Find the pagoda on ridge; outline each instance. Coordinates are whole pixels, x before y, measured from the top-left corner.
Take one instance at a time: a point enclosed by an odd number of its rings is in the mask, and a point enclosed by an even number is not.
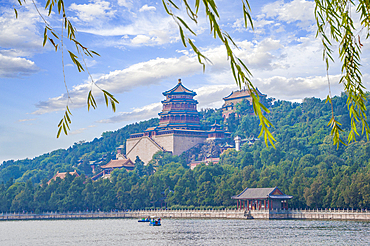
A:
[[[244,89],[239,90],[235,91],[232,91],[231,94],[226,97],[223,98],[224,102],[222,106],[222,116],[225,120],[229,117],[231,113],[235,113],[236,109],[236,105],[239,103],[243,103],[243,99],[244,100],[248,101],[252,106],[253,100],[250,90],[244,88]],[[256,88],[257,93],[260,98],[265,98],[266,100],[267,95],[260,92],[258,88]]]
[[[179,78],[177,85],[173,88],[162,93],[166,98],[162,102],[163,107],[159,115],[160,118],[159,125],[155,127],[151,127],[140,133],[131,134],[129,139],[126,140],[126,157],[134,161],[137,156],[147,165],[155,153],[159,151],[169,152],[175,155],[179,155],[198,144],[203,143],[209,139],[223,138],[225,135],[217,125],[210,131],[203,130],[200,121],[200,116],[197,107],[198,102],[193,98],[197,95],[195,92],[186,88]]]
[[[170,90],[163,92],[163,95],[167,98],[162,102],[163,106],[162,112],[159,113],[160,118],[159,125],[157,128],[159,130],[180,129],[193,130],[200,130],[201,128],[199,114],[197,110],[197,106],[198,102],[193,98],[196,94],[195,92],[188,89],[181,83],[181,79],[179,79],[178,83],[175,87]]]

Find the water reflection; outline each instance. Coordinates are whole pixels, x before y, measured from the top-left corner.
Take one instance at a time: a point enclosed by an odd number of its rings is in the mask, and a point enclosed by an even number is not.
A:
[[[292,220],[233,220],[211,219],[163,219],[161,227],[152,227],[145,223],[138,223],[136,219],[112,219],[110,220],[65,220],[43,221],[16,221],[0,222],[0,245],[131,245],[259,245],[369,245],[370,239],[370,223],[366,222],[340,221],[314,221]]]

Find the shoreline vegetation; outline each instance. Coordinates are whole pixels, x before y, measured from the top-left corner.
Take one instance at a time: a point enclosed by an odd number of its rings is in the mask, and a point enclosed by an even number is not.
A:
[[[205,209],[201,210],[193,209],[161,209],[139,210],[131,210],[104,212],[103,211],[81,212],[46,212],[37,214],[35,213],[4,213],[0,214],[0,221],[27,220],[59,220],[82,219],[107,219],[130,218],[139,218],[150,217],[196,219],[202,218],[215,219],[279,219],[322,220],[342,220],[365,221],[370,221],[370,210],[364,209],[330,209],[292,209],[282,210],[278,209],[270,210],[252,210],[230,209]]]

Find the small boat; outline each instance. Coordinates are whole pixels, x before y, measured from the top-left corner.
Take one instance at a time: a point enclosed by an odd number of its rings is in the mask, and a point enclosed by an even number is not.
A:
[[[159,218],[158,220],[152,219],[149,224],[151,226],[161,226],[161,219]]]
[[[150,218],[143,218],[140,220],[137,221],[139,222],[150,222]]]

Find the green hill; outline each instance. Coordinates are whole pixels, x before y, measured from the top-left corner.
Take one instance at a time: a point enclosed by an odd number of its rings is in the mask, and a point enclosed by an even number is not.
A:
[[[187,168],[184,156],[177,157],[166,153],[157,153],[149,166],[143,166],[140,160],[136,160],[137,168],[133,173],[122,170],[114,171],[110,180],[106,179],[93,182],[85,176],[91,176],[91,170],[87,162],[98,160],[107,163],[115,154],[115,148],[124,143],[131,133],[139,132],[158,123],[157,119],[142,122],[126,126],[118,131],[103,133],[101,138],[87,143],[78,143],[66,150],[57,150],[30,160],[10,161],[5,162],[0,167],[0,179],[3,183],[0,187],[0,211],[49,211],[132,209],[165,206],[175,208],[188,207],[227,207],[236,204],[230,197],[242,191],[246,187],[279,187],[287,194],[294,196],[289,207],[309,207],[370,208],[370,144],[364,136],[357,136],[357,142],[336,148],[333,144],[328,123],[331,116],[331,106],[316,98],[307,98],[301,103],[293,103],[285,101],[277,101],[272,104],[271,98],[265,102],[271,112],[268,117],[275,126],[272,131],[277,141],[274,148],[270,146],[266,147],[262,140],[256,141],[253,145],[245,144],[238,153],[233,149],[228,150],[221,155],[219,164],[201,165],[192,170]],[[259,134],[258,119],[251,114],[251,106],[238,104],[237,112],[224,123],[234,138],[237,134],[243,138],[256,138]],[[350,121],[346,104],[346,95],[333,98],[334,112],[344,128],[344,138],[349,129]],[[202,122],[209,125],[215,122],[221,123],[222,119],[220,110],[201,110]],[[56,171],[72,171],[75,168],[82,176],[75,178],[71,176],[47,185],[47,180],[53,176]],[[42,180],[43,185],[38,184]]]

